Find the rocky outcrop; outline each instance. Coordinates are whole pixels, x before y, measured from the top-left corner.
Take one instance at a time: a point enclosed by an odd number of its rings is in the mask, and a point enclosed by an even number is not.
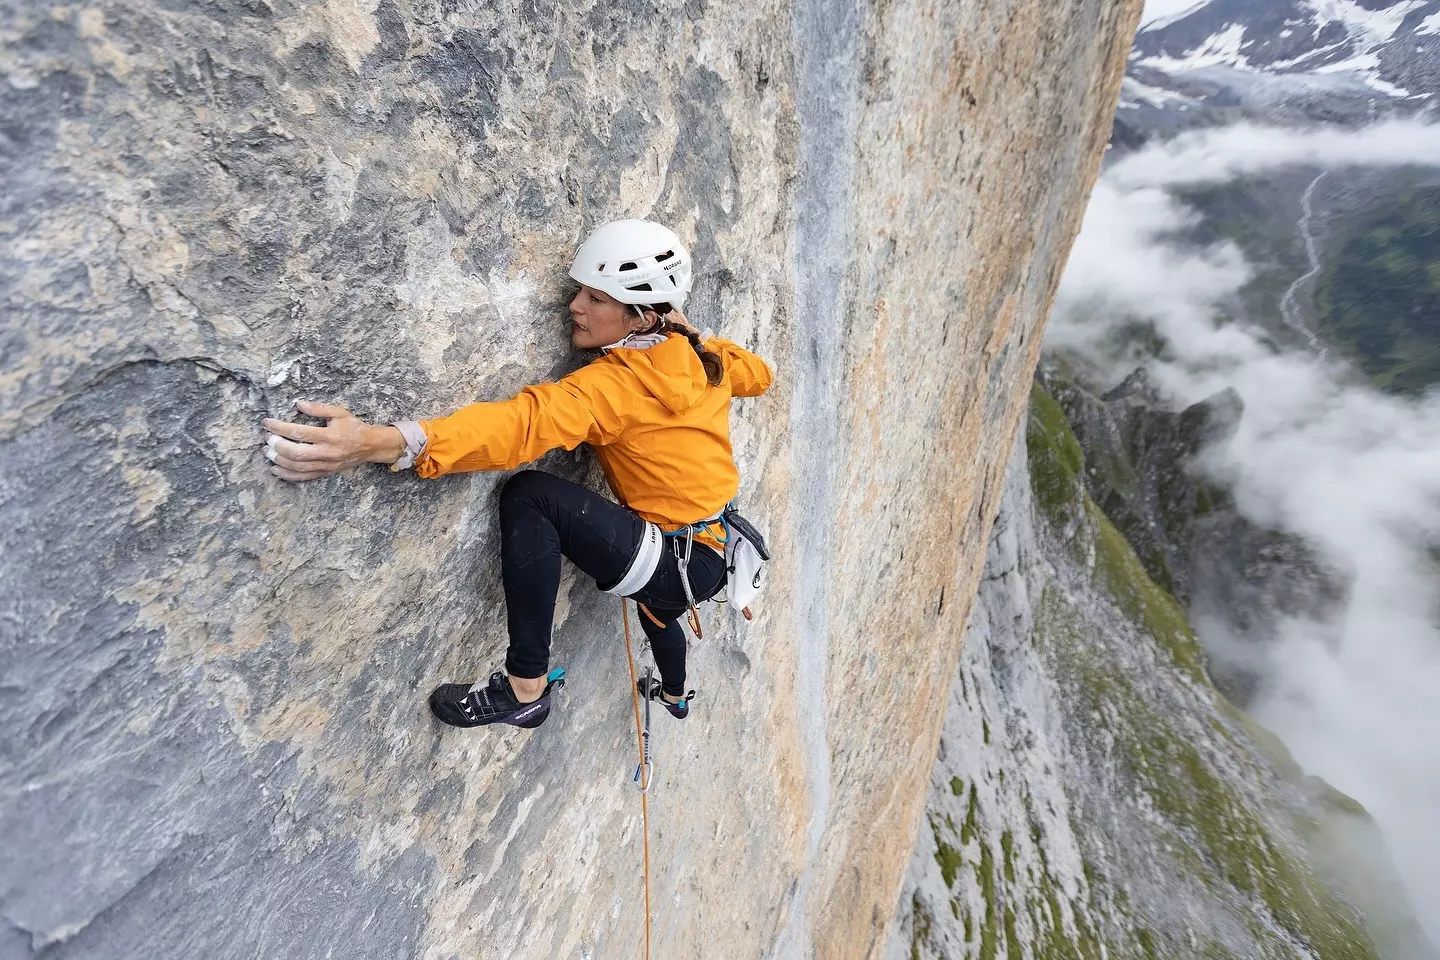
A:
[[[1219,494],[1195,473],[1195,458],[1208,447],[1228,441],[1239,423],[1244,404],[1232,388],[1177,412],[1169,411],[1142,368],[1099,397],[1062,375],[1047,378],[1086,457],[1085,481],[1087,492],[1120,529],[1157,583],[1185,603],[1191,596],[1191,542],[1196,515],[1208,511]]]
[[[1432,957],[1404,903],[1374,823],[1356,803],[1302,772],[1277,741],[1211,687],[1202,653],[1179,604],[1152,580],[1116,528],[1085,492],[1084,458],[1058,404],[1036,387],[1026,441],[1017,446],[947,713],[922,830],[899,903],[900,918],[885,954],[891,958],[1297,958]]]
[[[1207,641],[1212,647],[1211,676],[1230,700],[1244,706],[1253,698],[1271,645],[1286,620],[1302,620],[1324,634],[1332,632],[1347,601],[1348,583],[1345,573],[1324,562],[1315,548],[1296,535],[1258,525],[1238,512],[1226,485],[1207,476],[1202,457],[1231,438],[1243,414],[1243,404],[1235,390],[1226,390],[1176,412],[1140,368],[1112,389],[1098,396],[1061,371],[1062,361],[1047,379],[1084,454],[1086,491],[1133,548],[1150,577],[1184,606],[1192,619],[1205,621]]]
[[[780,377],[771,395],[736,408],[746,511],[767,526],[779,562],[753,625],[717,616],[693,656],[703,707],[682,729],[660,726],[651,814],[657,956],[865,957],[880,949],[914,835],[948,687],[1044,319],[1105,143],[1139,0],[618,4],[404,0],[138,0],[74,7],[8,3],[0,30],[3,324],[0,358],[0,647],[4,653],[0,957],[636,957],[644,924],[630,713],[617,604],[577,578],[564,584],[554,650],[572,676],[561,710],[536,732],[468,733],[436,727],[422,701],[433,682],[486,673],[504,649],[494,516],[497,475],[422,481],[376,469],[297,488],[267,476],[258,421],[304,397],[345,403],[368,418],[437,414],[566,371],[563,263],[586,228],[613,215],[652,215],[677,227],[702,265],[691,316],[772,359]],[[587,455],[555,454],[542,467],[598,483]]]

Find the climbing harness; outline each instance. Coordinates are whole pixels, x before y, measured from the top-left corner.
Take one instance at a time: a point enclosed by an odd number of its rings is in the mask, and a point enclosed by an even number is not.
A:
[[[643,723],[627,605],[622,597],[622,617],[639,753],[639,764],[636,769],[635,780],[640,789],[642,812],[642,829],[644,857],[645,941],[645,959],[649,960],[651,939],[651,909],[648,792],[653,776],[653,768],[650,757],[649,707],[647,698]],[[651,672],[647,667],[647,680]]]
[[[690,590],[688,568],[694,536],[717,523],[722,526],[725,535],[719,540],[724,552],[726,574],[724,598],[713,598],[717,603],[733,602],[740,607],[746,620],[754,619],[748,605],[760,591],[763,566],[772,558],[765,541],[753,524],[740,514],[732,502],[715,515],[662,535],[667,538],[674,538],[674,550],[681,573],[682,583],[689,606],[691,623],[697,639],[703,639],[699,624],[697,604]],[[683,536],[686,548],[681,552],[679,540]]]
[[[760,591],[763,566],[772,558],[761,534],[731,503],[714,515],[684,525],[673,531],[663,531],[653,522],[645,521],[640,543],[626,571],[612,585],[600,587],[605,592],[626,598],[641,590],[659,566],[664,550],[664,541],[669,541],[678,565],[692,629],[697,639],[704,639],[696,600],[691,589],[688,573],[695,537],[719,524],[724,534],[717,539],[723,550],[726,573],[725,598],[713,597],[716,603],[733,602],[740,608],[746,620],[754,619],[748,605]],[[657,627],[664,625],[641,603],[640,608]]]
[[[625,573],[613,585],[601,587],[602,591],[623,597],[626,597],[638,591],[649,581],[658,566],[664,550],[664,538],[660,529],[656,524],[646,521],[636,553]]]

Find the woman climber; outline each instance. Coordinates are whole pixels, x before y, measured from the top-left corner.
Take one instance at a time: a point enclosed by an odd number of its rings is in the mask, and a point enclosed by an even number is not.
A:
[[[301,413],[328,421],[324,427],[264,419],[273,474],[290,482],[316,479],[368,462],[387,463],[429,479],[464,470],[511,470],[555,448],[591,444],[618,504],[565,479],[533,470],[516,472],[505,483],[500,497],[501,563],[510,643],[504,667],[485,683],[440,685],[430,696],[430,708],[442,722],[462,727],[501,723],[533,728],[545,721],[563,671],[548,672],[550,638],[563,554],[604,591],[636,599],[661,677],[638,691],[683,720],[689,712],[685,670],[686,641],[678,619],[696,603],[713,597],[726,582],[722,511],[738,490],[740,476],[732,458],[728,417],[731,398],[757,396],[769,388],[773,374],[761,358],[721,338],[703,340],[680,312],[692,285],[691,256],[672,231],[651,221],[621,220],[599,227],[581,245],[569,273],[581,286],[569,305],[573,346],[601,350],[602,356],[559,381],[527,387],[509,401],[476,403],[443,418],[371,426],[339,407],[298,400]]]

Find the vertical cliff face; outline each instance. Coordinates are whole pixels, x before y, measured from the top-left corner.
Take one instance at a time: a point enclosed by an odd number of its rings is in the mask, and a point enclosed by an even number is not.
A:
[[[1,752],[0,957],[635,956],[644,930],[637,799],[628,782],[633,744],[617,603],[577,577],[563,584],[554,650],[572,678],[559,710],[539,731],[463,732],[437,727],[422,700],[435,681],[484,675],[504,650],[492,474],[425,482],[375,469],[295,488],[267,476],[257,421],[305,397],[345,403],[369,419],[435,415],[566,371],[563,265],[584,229],[613,216],[655,216],[690,240],[701,268],[691,316],[773,360],[778,386],[734,415],[746,510],[769,529],[779,561],[753,625],[716,615],[692,657],[701,706],[685,726],[659,724],[652,830],[657,948],[666,955],[860,957],[878,952],[909,854],[950,678],[1049,302],[1103,148],[1139,0],[705,4],[437,3],[420,0],[142,0],[82,8],[1,2],[0,198],[0,550]],[[552,454],[542,468],[598,483],[588,455]]]
[[[1206,674],[1203,655],[1178,603],[1150,577],[1138,556],[1085,491],[1087,463],[1059,405],[1036,387],[1026,441],[1018,444],[947,712],[921,832],[886,955],[897,960],[1015,957],[1060,958],[1414,958],[1433,956],[1410,915],[1374,824],[1358,804],[1301,771],[1276,739],[1217,693]]]

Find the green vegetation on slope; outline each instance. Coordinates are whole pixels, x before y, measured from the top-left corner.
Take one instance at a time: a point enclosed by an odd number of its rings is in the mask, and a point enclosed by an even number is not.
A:
[[[1079,612],[1055,589],[1046,590],[1036,614],[1037,636],[1062,667],[1074,694],[1107,729],[1122,753],[1125,769],[1176,833],[1172,851],[1178,867],[1212,888],[1222,884],[1263,904],[1278,926],[1307,943],[1322,960],[1372,960],[1378,956],[1367,933],[1306,865],[1301,855],[1278,844],[1271,828],[1235,787],[1220,776],[1186,731],[1180,730],[1162,706],[1151,703],[1115,662],[1104,657],[1102,647],[1087,642]],[[1270,935],[1259,925],[1252,931],[1262,941]],[[1162,638],[1154,638],[1159,648],[1169,647]]]
[[[1417,392],[1440,382],[1440,186],[1418,187],[1373,204],[1336,238],[1317,288],[1316,300],[1322,337],[1348,355],[1378,386],[1399,392]]]
[[[938,823],[932,821],[931,825],[936,847],[935,859],[940,867],[943,879],[947,887],[954,888],[956,876],[963,862],[960,852],[946,841]]]
[[[1026,436],[1028,460],[1034,496],[1039,507],[1052,522],[1061,527],[1084,495],[1082,472],[1084,466],[1082,450],[1072,431],[1061,406],[1036,382],[1031,388]]]
[[[1151,578],[1123,536],[1099,508],[1087,499],[1087,512],[1095,526],[1096,573],[1106,592],[1128,615],[1130,620],[1145,629],[1172,657],[1177,666],[1194,682],[1209,685],[1200,645],[1179,603]]]

